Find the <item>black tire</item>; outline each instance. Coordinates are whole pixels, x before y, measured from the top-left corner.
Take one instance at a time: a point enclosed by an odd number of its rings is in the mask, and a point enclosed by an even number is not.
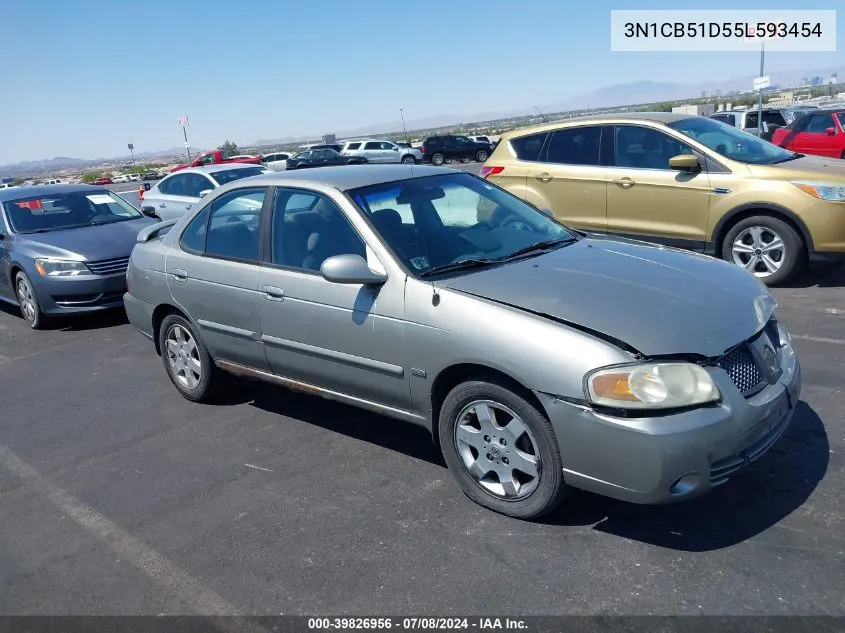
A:
[[[221,394],[226,382],[226,374],[217,367],[210,355],[201,337],[190,322],[179,314],[170,314],[163,320],[159,330],[159,345],[165,370],[172,383],[183,397],[190,401],[206,403],[215,401]],[[171,355],[168,349],[167,340],[171,330],[176,327],[182,328],[189,333],[196,345],[196,356],[200,364],[200,377],[196,385],[190,388],[178,379],[170,361]]]
[[[416,163],[416,159],[411,155],[407,155],[401,158],[402,165],[403,164],[410,165]]]
[[[744,233],[754,227],[758,227],[764,231],[764,237],[777,236],[783,242],[783,248],[780,252],[780,259],[775,260],[780,262],[780,267],[773,273],[757,276],[766,286],[774,286],[785,283],[801,272],[806,264],[807,256],[806,247],[801,237],[792,226],[780,219],[771,216],[763,215],[746,218],[736,223],[726,234],[721,247],[722,259],[742,266],[742,262],[750,260],[751,255],[747,256],[748,260],[743,259],[745,255],[739,255],[740,262],[735,261],[733,251],[734,242]],[[759,262],[750,272],[754,270],[764,271],[764,262]],[[778,255],[777,250],[772,257],[774,259]]]
[[[535,405],[495,378],[488,380],[476,380],[463,383],[455,387],[447,396],[441,408],[438,425],[441,450],[446,462],[465,494],[475,502],[498,513],[521,519],[534,519],[553,511],[572,490],[564,481],[559,448],[552,426],[546,417]],[[471,475],[458,450],[455,429],[458,424],[458,417],[467,406],[478,400],[489,401],[505,407],[518,416],[532,437],[539,457],[539,474],[534,488],[525,497],[510,499],[495,494],[484,487]],[[479,460],[485,458],[478,453]]]
[[[443,164],[445,160],[445,155],[439,152],[435,152],[437,153],[432,154],[431,161],[432,165],[439,166]]]
[[[481,163],[485,162],[488,158],[490,153],[486,150],[480,150],[475,154],[475,158],[477,162]]]
[[[35,330],[41,329],[45,323],[45,318],[41,310],[35,289],[32,283],[24,272],[20,271],[15,275],[15,293],[22,316],[31,328]]]

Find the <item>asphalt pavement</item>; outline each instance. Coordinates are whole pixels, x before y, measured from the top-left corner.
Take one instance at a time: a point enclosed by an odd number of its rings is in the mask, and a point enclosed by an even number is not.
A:
[[[30,331],[13,307],[0,309],[0,608],[1,614],[348,614],[359,615],[540,614],[845,614],[845,469],[845,393],[840,376],[845,359],[845,269],[838,265],[817,271],[792,287],[775,290],[783,320],[792,330],[805,375],[802,400],[790,428],[774,448],[724,486],[701,499],[664,507],[637,506],[576,492],[555,515],[538,524],[510,519],[480,508],[463,496],[424,430],[335,403],[265,385],[239,384],[223,404],[210,406],[188,403],[172,388],[151,343],[133,330],[120,312],[56,322],[47,331]]]

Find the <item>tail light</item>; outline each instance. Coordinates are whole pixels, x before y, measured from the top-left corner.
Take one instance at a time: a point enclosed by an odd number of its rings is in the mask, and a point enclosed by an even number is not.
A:
[[[487,179],[489,176],[493,176],[501,173],[505,168],[501,166],[485,166],[487,165],[481,167],[480,171],[480,175],[483,179]]]
[[[422,145],[420,148],[422,153],[424,154],[427,153],[427,150],[425,145]]]

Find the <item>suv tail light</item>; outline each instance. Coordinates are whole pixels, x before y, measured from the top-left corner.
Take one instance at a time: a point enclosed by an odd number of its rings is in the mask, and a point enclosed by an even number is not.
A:
[[[426,146],[424,145],[423,144],[420,148],[421,151],[424,155],[427,151]]]
[[[505,169],[501,166],[485,166],[487,165],[481,167],[480,171],[480,175],[483,179],[487,179],[490,176],[496,175],[500,173]]]

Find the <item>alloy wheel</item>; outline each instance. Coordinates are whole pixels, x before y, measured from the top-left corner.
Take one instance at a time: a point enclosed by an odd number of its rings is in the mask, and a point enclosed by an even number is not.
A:
[[[536,442],[527,427],[517,414],[502,404],[489,400],[479,400],[470,403],[460,411],[454,430],[454,442],[463,466],[477,484],[488,493],[506,500],[517,500],[528,496],[536,489],[540,479],[541,466],[539,452]]]
[[[20,309],[25,319],[30,322],[34,322],[37,317],[37,305],[34,292],[28,281],[25,277],[20,276],[17,281],[17,294]]]
[[[745,268],[759,278],[765,278],[779,271],[786,260],[787,253],[783,238],[770,228],[762,226],[751,226],[739,233],[731,246],[732,259],[734,263]]]
[[[194,389],[202,378],[202,367],[196,342],[190,332],[179,324],[173,326],[167,331],[166,342],[166,351],[168,362],[174,377],[181,385],[188,389]]]

